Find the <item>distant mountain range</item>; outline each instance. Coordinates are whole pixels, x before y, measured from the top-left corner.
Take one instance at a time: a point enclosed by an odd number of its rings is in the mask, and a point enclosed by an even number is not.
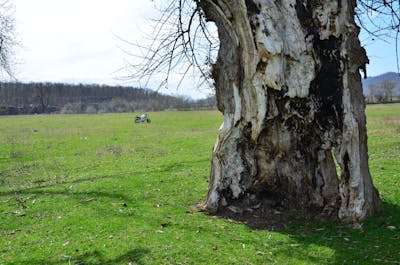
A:
[[[400,96],[400,74],[398,73],[392,72],[388,72],[377,76],[369,77],[365,79],[362,79],[363,89],[364,95],[369,97],[370,93],[370,85],[374,84],[378,84],[385,80],[389,80],[392,81],[397,84],[396,88],[394,90],[394,95]]]

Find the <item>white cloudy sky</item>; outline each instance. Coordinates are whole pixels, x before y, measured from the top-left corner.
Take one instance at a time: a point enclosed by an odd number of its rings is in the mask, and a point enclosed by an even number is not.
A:
[[[16,11],[16,23],[18,35],[21,45],[17,50],[17,64],[15,68],[15,76],[22,81],[37,81],[99,83],[130,85],[137,86],[136,80],[124,81],[117,78],[123,76],[123,72],[116,72],[125,65],[126,60],[134,60],[120,48],[134,51],[135,47],[129,47],[116,37],[117,36],[133,42],[140,42],[144,32],[148,33],[151,29],[147,20],[156,14],[152,1],[146,0],[14,0]],[[368,67],[369,76],[373,76],[389,71],[397,71],[394,43],[374,42],[365,42],[371,63]],[[170,88],[167,93],[190,95],[195,98],[206,96],[210,91],[203,89],[197,89],[193,82],[188,81],[180,89]]]
[[[16,73],[18,78],[24,80],[77,81],[81,80],[91,82],[113,82],[114,72],[123,65],[123,59],[127,57],[118,47],[119,41],[113,34],[124,36],[128,39],[135,35],[138,26],[144,22],[140,18],[145,14],[152,11],[146,1],[115,0],[111,1],[87,0],[15,0],[17,32],[22,46],[18,53],[19,64]]]

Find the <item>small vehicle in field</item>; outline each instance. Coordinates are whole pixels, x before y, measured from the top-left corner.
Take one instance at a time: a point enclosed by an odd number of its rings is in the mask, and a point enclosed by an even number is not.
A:
[[[151,121],[151,120],[147,114],[143,114],[140,116],[136,116],[135,121],[135,123],[139,123],[144,122],[150,123]]]

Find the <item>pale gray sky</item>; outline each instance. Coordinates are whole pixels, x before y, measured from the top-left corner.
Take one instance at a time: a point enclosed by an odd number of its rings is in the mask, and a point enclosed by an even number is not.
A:
[[[152,1],[146,0],[14,0],[16,11],[16,25],[21,47],[17,49],[17,64],[15,68],[15,74],[19,81],[47,81],[56,82],[116,84],[139,86],[134,80],[128,81],[117,80],[124,73],[116,71],[124,66],[126,60],[133,60],[121,48],[134,51],[135,47],[129,47],[116,37],[116,35],[133,42],[142,42],[143,32],[148,33],[152,31],[147,19],[153,17],[156,13]],[[389,71],[397,71],[396,67],[395,48],[393,43],[375,42],[368,42],[366,47],[371,61],[368,70],[370,77]],[[211,91],[205,89],[198,89],[194,82],[188,81],[178,90],[172,86],[166,93],[191,95],[196,98],[207,96]]]

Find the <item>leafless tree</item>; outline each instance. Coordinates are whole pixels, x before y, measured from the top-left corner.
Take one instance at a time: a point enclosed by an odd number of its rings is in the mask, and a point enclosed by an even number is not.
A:
[[[10,76],[12,76],[11,65],[12,60],[14,55],[13,49],[16,44],[15,28],[14,13],[14,7],[11,1],[7,0],[0,0],[0,68],[4,71]]]
[[[377,84],[370,84],[369,87],[370,93],[369,91],[370,102],[374,103],[379,102],[383,102],[384,100],[384,94],[379,85]]]
[[[370,100],[373,102],[391,102],[393,99],[393,95],[396,84],[394,81],[390,80],[383,80],[381,82],[369,85],[370,95]]]
[[[212,72],[219,46],[218,34],[215,27],[211,26],[203,10],[200,6],[200,0],[174,0],[170,1],[158,1],[158,10],[161,16],[152,20],[154,27],[153,31],[147,36],[150,42],[149,44],[130,43],[142,52],[130,54],[140,61],[136,63],[128,65],[130,74],[127,78],[143,81],[145,87],[151,78],[160,78],[164,80],[158,85],[168,87],[172,73],[180,75],[179,86],[188,73],[192,70],[196,71],[196,75],[204,81],[199,84],[207,83],[212,86]],[[396,0],[356,0],[355,17],[358,25],[370,35],[372,39],[380,39],[386,41],[394,39],[395,43],[398,73],[400,70],[399,58],[400,16],[400,2]]]
[[[364,110],[365,106],[359,70],[365,70],[368,58],[358,39],[360,29],[356,22],[376,37],[394,37],[397,41],[399,33],[399,2],[382,0],[315,1],[303,0],[269,1],[263,0],[175,0],[168,3],[152,34],[153,42],[149,45],[136,45],[146,51],[140,57],[143,62],[133,66],[134,71],[132,77],[146,79],[161,73],[166,75],[163,84],[167,84],[173,69],[180,68],[183,75],[196,66],[204,78],[212,77],[215,87],[218,108],[224,115],[224,122],[219,131],[218,138],[213,150],[210,182],[205,208],[212,212],[217,211],[236,213],[256,212],[265,219],[271,205],[283,208],[295,208],[308,213],[313,212],[348,221],[356,222],[372,214],[380,204],[379,196],[373,184],[368,167],[367,142]],[[218,40],[208,27],[208,22],[214,22],[218,30]],[[339,164],[340,170],[336,169],[335,164]],[[215,59],[215,49],[219,53]]]
[[[396,83],[390,80],[384,80],[379,84],[383,91],[385,96],[386,101],[388,102],[393,100],[393,93],[396,86]]]

